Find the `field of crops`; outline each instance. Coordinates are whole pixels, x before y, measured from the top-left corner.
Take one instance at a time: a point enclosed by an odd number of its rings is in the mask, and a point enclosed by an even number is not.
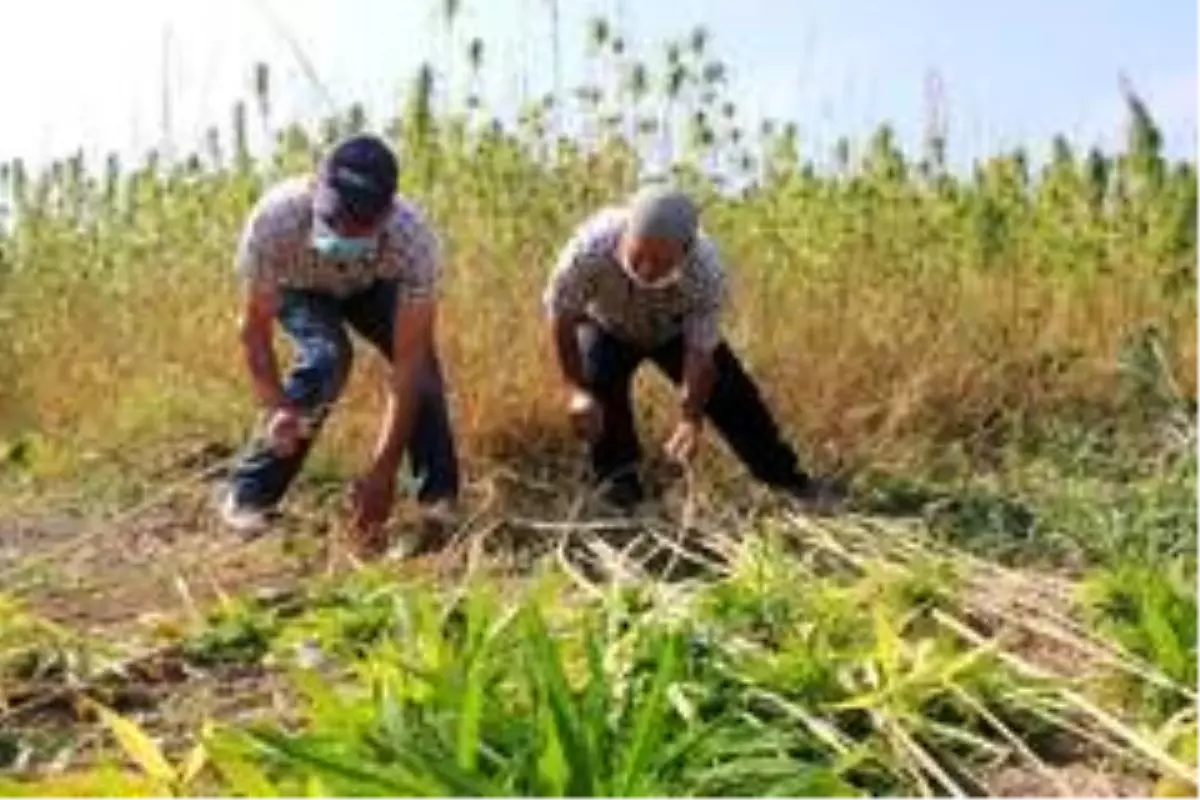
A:
[[[592,31],[594,85],[531,105],[513,126],[491,120],[486,97],[447,98],[424,69],[395,119],[371,120],[356,106],[312,131],[272,117],[270,70],[259,67],[253,95],[199,151],[174,163],[64,160],[38,172],[17,161],[0,166],[0,208],[12,207],[0,241],[0,791],[19,794],[486,795],[1196,794],[1196,501],[1196,165],[1165,160],[1151,111],[1131,92],[1124,150],[1080,152],[1060,137],[1043,165],[1022,151],[995,154],[963,174],[947,167],[945,134],[934,124],[921,152],[902,152],[890,129],[817,153],[785,122],[746,131],[708,34],[696,30],[644,62],[602,21]],[[380,407],[380,366],[366,356],[297,486],[279,534],[245,545],[214,524],[210,490],[253,424],[253,403],[237,350],[233,249],[246,212],[273,179],[310,168],[326,144],[362,128],[384,132],[402,152],[402,190],[426,208],[447,246],[446,283],[438,331],[468,483],[460,529],[450,549],[430,558],[360,569],[330,551],[345,482],[365,463]],[[670,154],[676,180],[695,192],[730,270],[734,305],[725,327],[809,464],[853,479],[849,511],[830,519],[805,519],[755,489],[714,438],[686,481],[649,464],[665,494],[631,522],[601,520],[581,484],[538,300],[555,253],[586,213],[629,192],[648,153]],[[664,382],[640,378],[647,442],[667,431]],[[478,75],[489,55],[476,40],[457,69]],[[249,131],[263,129],[275,142],[269,154],[252,155]]]

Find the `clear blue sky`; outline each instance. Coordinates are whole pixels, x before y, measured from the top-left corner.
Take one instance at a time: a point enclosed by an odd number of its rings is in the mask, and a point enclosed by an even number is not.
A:
[[[580,57],[586,19],[600,13],[619,20],[636,53],[655,53],[663,40],[702,24],[713,33],[712,51],[729,64],[737,99],[749,114],[795,119],[811,148],[824,152],[839,134],[860,135],[882,121],[892,122],[906,142],[919,135],[925,115],[926,75],[934,68],[941,74],[952,149],[958,160],[1025,143],[1037,153],[1055,132],[1064,132],[1082,144],[1118,142],[1123,118],[1118,79],[1124,73],[1147,99],[1165,131],[1170,152],[1195,156],[1198,11],[1191,0],[1080,0],[977,2],[962,0],[560,0],[567,85],[578,83],[586,69]],[[40,0],[10,19],[0,57],[0,92],[6,107],[0,134],[0,159],[19,155],[39,161],[74,150],[139,152],[160,142],[164,67],[171,101],[170,132],[180,150],[195,146],[206,124],[227,124],[231,100],[248,92],[252,64],[261,58],[275,67],[277,118],[314,118],[324,111],[320,95],[304,77],[279,31],[262,11],[262,1],[281,17],[339,101],[364,100],[373,109],[393,108],[420,60],[441,55],[446,41],[436,24],[438,0],[106,0]],[[549,87],[551,56],[547,0],[463,0],[459,46],[478,34],[489,44],[487,90],[490,104],[511,107],[522,92],[533,94]]]

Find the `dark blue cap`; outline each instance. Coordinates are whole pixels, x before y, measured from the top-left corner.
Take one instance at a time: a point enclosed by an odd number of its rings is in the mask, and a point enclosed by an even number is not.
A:
[[[337,144],[320,165],[314,199],[314,212],[321,221],[332,222],[347,219],[356,222],[368,223],[377,220],[393,203],[398,181],[398,165],[395,155],[385,142],[373,135],[363,134],[346,138]]]

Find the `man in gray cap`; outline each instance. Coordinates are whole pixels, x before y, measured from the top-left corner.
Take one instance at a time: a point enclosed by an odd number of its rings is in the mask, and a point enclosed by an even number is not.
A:
[[[719,316],[726,299],[725,275],[715,246],[699,227],[697,207],[685,194],[665,187],[649,187],[638,192],[626,205],[602,209],[579,227],[559,256],[543,298],[550,317],[558,361],[570,395],[570,414],[577,433],[589,441],[592,473],[609,502],[629,509],[645,496],[636,469],[641,453],[631,406],[631,381],[639,365],[648,358],[680,388],[677,424],[666,445],[667,455],[684,464],[694,458],[706,416],[755,478],[815,508],[824,508],[831,497],[830,487],[799,469],[794,451],[785,441],[756,387],[720,334]]]

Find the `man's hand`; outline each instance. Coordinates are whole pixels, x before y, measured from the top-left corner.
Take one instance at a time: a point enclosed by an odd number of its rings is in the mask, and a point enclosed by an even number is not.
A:
[[[572,392],[569,402],[569,413],[572,425],[576,435],[588,442],[593,442],[599,439],[603,430],[603,416],[601,406],[591,394],[581,389],[577,389]]]
[[[698,450],[702,426],[699,421],[684,418],[678,422],[672,434],[666,443],[665,450],[668,457],[680,464],[686,466],[692,462]]]
[[[666,445],[666,453],[673,460],[682,465],[690,464],[698,450],[704,412],[715,385],[717,375],[713,353],[709,350],[688,345],[685,352],[681,398],[681,418]]]
[[[578,336],[584,318],[577,314],[556,314],[552,320],[552,338],[559,367],[569,392],[568,411],[571,424],[577,436],[589,442],[596,442],[601,435],[604,423],[601,406],[587,388],[582,353]]]
[[[351,522],[356,537],[361,545],[374,548],[379,544],[383,526],[390,516],[395,496],[395,478],[393,474],[378,470],[372,470],[352,483],[351,492],[352,511]]]
[[[272,450],[280,457],[289,457],[298,451],[301,441],[309,435],[306,422],[298,410],[289,406],[283,406],[273,410],[268,418],[266,426],[266,436]]]

